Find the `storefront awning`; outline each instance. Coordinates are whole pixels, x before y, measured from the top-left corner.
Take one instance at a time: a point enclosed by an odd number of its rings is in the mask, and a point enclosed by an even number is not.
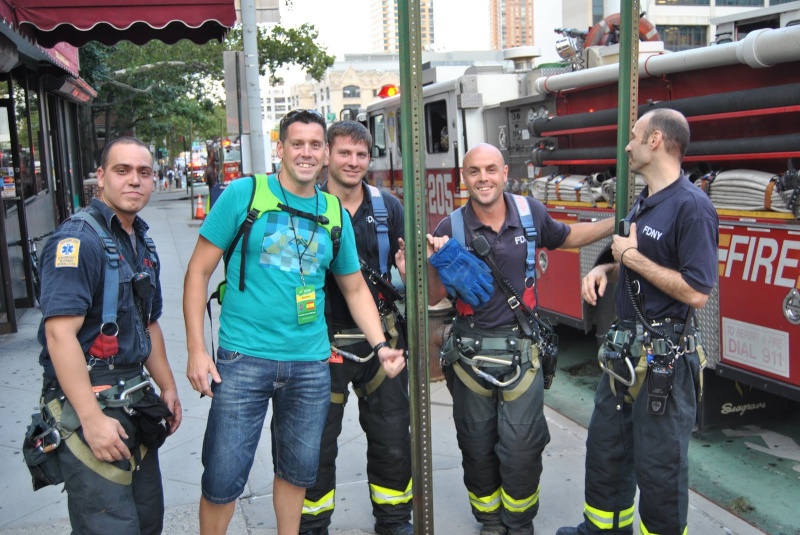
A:
[[[91,41],[97,41],[109,45],[125,40],[138,44],[143,44],[155,38],[171,45],[186,38],[200,45],[214,39],[221,41],[230,27],[236,23],[235,0],[0,0],[11,7],[13,22],[20,32],[32,36],[40,46],[51,47],[60,41],[79,47]]]

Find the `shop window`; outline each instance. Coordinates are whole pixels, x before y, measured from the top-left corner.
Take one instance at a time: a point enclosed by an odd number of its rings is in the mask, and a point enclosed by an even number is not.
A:
[[[38,97],[34,91],[28,91],[24,84],[24,80],[12,79],[12,90],[15,112],[17,139],[19,150],[19,174],[24,198],[31,198],[48,189],[45,175],[42,171],[39,156],[40,118]]]
[[[425,117],[426,149],[429,154],[449,152],[449,140],[447,120],[447,108],[445,99],[433,102],[424,105]]]

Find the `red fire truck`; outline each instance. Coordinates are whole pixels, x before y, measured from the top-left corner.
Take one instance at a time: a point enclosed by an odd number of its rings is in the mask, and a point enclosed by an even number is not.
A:
[[[746,406],[749,418],[758,418],[800,398],[800,173],[800,24],[800,10],[769,14],[740,25],[719,26],[726,37],[710,47],[670,53],[648,32],[642,32],[640,47],[638,97],[639,115],[656,106],[681,110],[691,124],[692,138],[683,170],[708,193],[720,217],[719,282],[707,305],[698,313],[709,363],[700,425],[720,424]],[[499,147],[509,165],[508,190],[541,199],[555,218],[570,223],[614,216],[619,45],[584,46],[584,41],[610,43],[613,39],[596,39],[600,26],[587,33],[564,29],[565,49],[575,46],[571,62],[525,69],[525,50],[514,49],[506,56],[519,66],[514,72],[473,67],[458,79],[423,88],[428,221],[431,228],[466,199],[459,182],[464,149],[484,141]],[[539,301],[542,311],[560,323],[603,334],[614,317],[610,291],[597,307],[588,307],[580,298],[580,278],[608,254],[608,240],[579,250],[538,251]],[[369,105],[366,117],[375,142],[369,180],[402,196],[399,96]],[[614,31],[614,16],[606,18],[604,27]],[[653,28],[644,20],[640,28]]]

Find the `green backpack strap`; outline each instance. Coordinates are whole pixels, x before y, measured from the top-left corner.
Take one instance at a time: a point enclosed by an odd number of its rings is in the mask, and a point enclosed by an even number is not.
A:
[[[253,186],[247,214],[244,221],[240,226],[232,242],[224,254],[224,265],[226,270],[237,244],[242,241],[240,260],[239,291],[244,291],[245,283],[246,248],[252,227],[255,221],[265,213],[271,211],[290,211],[291,209],[282,204],[278,198],[269,187],[268,175],[258,174],[253,176]],[[333,260],[337,255],[341,244],[342,222],[343,217],[341,204],[338,198],[331,194],[322,192],[326,199],[326,211],[317,218],[317,223],[329,232],[333,246]],[[220,304],[224,297],[227,279],[220,283],[210,299],[216,299]]]

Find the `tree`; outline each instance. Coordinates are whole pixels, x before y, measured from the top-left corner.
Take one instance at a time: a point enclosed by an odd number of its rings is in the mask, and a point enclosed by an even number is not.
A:
[[[165,141],[170,154],[175,155],[184,150],[179,135],[190,136],[200,140],[215,139],[223,135],[225,122],[222,50],[242,50],[241,28],[234,28],[222,43],[212,42],[200,46],[186,40],[170,46],[155,40],[140,47],[124,41],[112,46],[90,43],[80,49],[81,75],[98,92],[98,96],[82,109],[84,168],[96,168],[103,140],[123,135],[135,135],[146,142],[162,146]],[[258,45],[261,74],[277,82],[276,71],[284,66],[298,65],[319,81],[335,59],[326,53],[326,49],[316,44],[318,33],[313,25],[304,24],[297,28],[274,27],[271,31],[259,26]]]

